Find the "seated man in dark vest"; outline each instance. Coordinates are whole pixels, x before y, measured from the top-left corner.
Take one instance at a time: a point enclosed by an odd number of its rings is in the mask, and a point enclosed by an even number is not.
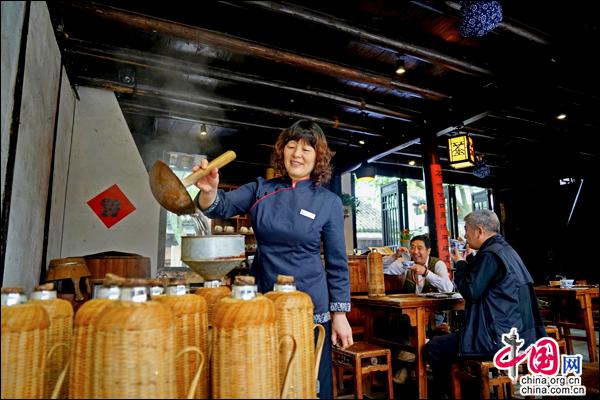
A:
[[[384,274],[391,275],[397,275],[401,283],[402,292],[409,293],[423,293],[435,291],[444,292],[453,292],[453,285],[449,277],[448,269],[445,263],[438,258],[430,256],[431,250],[431,243],[428,235],[419,235],[412,238],[410,242],[410,250],[401,246],[394,255],[384,257]],[[415,264],[411,266],[405,266],[406,256],[407,252],[410,254],[410,258]]]
[[[432,338],[427,344],[426,349],[427,360],[432,368],[435,382],[434,387],[441,388],[450,382],[450,365],[461,356],[493,359],[493,355],[503,346],[502,335],[510,332],[511,328],[517,328],[520,339],[524,340],[524,348],[535,342],[540,338],[546,336],[533,287],[533,280],[520,257],[500,234],[500,223],[496,214],[489,210],[475,210],[465,217],[465,238],[467,242],[466,261],[455,248],[452,255],[456,269],[454,276],[456,288],[465,300],[464,319],[458,333],[452,333]],[[476,254],[472,255],[472,250],[477,250]]]
[[[431,250],[431,241],[427,235],[419,235],[412,238],[410,242],[410,250],[401,246],[394,255],[384,257],[384,274],[397,276],[400,282],[401,292],[406,293],[453,292],[453,284],[449,277],[448,269],[445,263],[438,258],[430,256]],[[408,343],[410,334],[410,323],[406,314],[388,321],[396,339]],[[434,313],[435,327],[439,327],[444,321],[446,315],[442,312]],[[399,360],[414,360],[415,354],[402,350],[398,355]],[[410,266],[403,265],[405,261],[410,261],[414,264]]]

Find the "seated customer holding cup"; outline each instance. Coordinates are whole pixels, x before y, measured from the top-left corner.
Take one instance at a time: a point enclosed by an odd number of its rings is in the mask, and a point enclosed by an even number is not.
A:
[[[453,292],[453,284],[449,277],[448,269],[445,263],[440,259],[430,256],[431,250],[431,243],[428,235],[417,235],[410,240],[410,249],[401,246],[395,254],[383,258],[384,274],[391,275],[397,275],[400,283],[402,293],[440,292],[445,293]],[[401,316],[396,334],[400,339],[406,341],[410,334],[410,322]],[[435,327],[440,327],[445,321],[445,312],[434,312]],[[405,351],[399,354],[400,359],[408,359]]]
[[[445,263],[439,259],[430,256],[431,250],[431,243],[428,235],[419,235],[412,238],[410,242],[410,250],[403,247],[398,248],[395,254],[383,258],[384,270],[384,274],[391,275],[397,275],[401,282],[402,291],[408,293],[416,293],[437,291],[445,293],[453,291],[453,285],[449,277],[448,269]]]

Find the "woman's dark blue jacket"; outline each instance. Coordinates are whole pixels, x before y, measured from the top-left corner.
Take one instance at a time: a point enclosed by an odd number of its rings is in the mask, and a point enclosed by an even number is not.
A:
[[[240,214],[249,213],[257,242],[257,251],[250,272],[256,277],[259,291],[264,292],[272,291],[277,274],[293,275],[298,289],[309,294],[314,304],[314,319],[316,323],[328,322],[332,311],[350,311],[350,289],[348,267],[343,228],[344,222],[341,198],[325,188],[315,185],[311,179],[293,182],[288,178],[276,178],[268,180],[259,177],[256,181],[246,184],[235,190],[227,192],[219,189],[215,202],[203,212],[209,217],[227,218]],[[321,241],[323,245],[324,265],[321,256]]]

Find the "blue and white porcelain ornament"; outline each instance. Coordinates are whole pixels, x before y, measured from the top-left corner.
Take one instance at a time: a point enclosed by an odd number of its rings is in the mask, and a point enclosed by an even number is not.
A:
[[[485,35],[495,28],[501,23],[503,18],[502,7],[498,1],[466,1],[460,1],[460,17],[459,32],[462,37],[479,37]]]

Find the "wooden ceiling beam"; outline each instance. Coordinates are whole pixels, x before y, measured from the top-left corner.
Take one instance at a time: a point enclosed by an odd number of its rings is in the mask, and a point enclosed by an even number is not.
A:
[[[137,82],[134,87],[129,86],[118,82],[107,79],[102,79],[78,75],[77,79],[81,84],[108,89],[117,93],[130,94],[135,94],[142,97],[154,97],[159,98],[184,105],[196,106],[216,110],[222,110],[222,107],[227,107],[233,110],[237,108],[241,108],[273,115],[292,120],[303,119],[307,119],[331,128],[374,137],[383,137],[383,135],[371,131],[364,127],[346,123],[323,117],[285,110],[276,109],[272,107],[262,107],[234,100],[221,98],[214,96],[204,96],[199,94],[181,93],[172,90],[164,89]],[[216,104],[221,107],[216,107],[211,104]]]
[[[436,132],[436,136],[439,137],[453,131],[458,129],[460,127],[466,126],[479,120],[486,117],[490,113],[489,111],[485,111],[469,117],[462,121],[462,124],[458,125],[453,125],[443,129]],[[415,144],[420,144],[420,137],[418,137],[400,144],[390,149],[381,152],[375,155],[368,158],[368,162],[373,162],[378,160],[390,154],[395,153],[402,150]]]
[[[190,75],[195,74],[212,78],[269,87],[333,101],[349,106],[355,107],[365,111],[375,112],[389,118],[405,121],[413,121],[415,114],[421,114],[416,110],[409,110],[399,111],[367,102],[363,99],[357,100],[345,97],[339,94],[316,89],[308,89],[297,87],[282,83],[274,82],[230,71],[221,70],[170,57],[147,53],[135,50],[119,48],[105,45],[99,46],[89,42],[70,38],[67,42],[69,46],[64,50],[70,54],[99,58],[139,67],[159,70],[165,72],[180,72]]]
[[[246,128],[255,128],[279,132],[286,128],[286,126],[281,126],[261,124],[242,120],[216,116],[204,113],[200,117],[197,113],[184,111],[180,109],[174,110],[156,105],[154,106],[138,103],[134,101],[124,99],[120,99],[119,103],[124,113],[129,114],[141,115],[156,118],[164,118],[188,122],[194,124],[206,123],[208,125],[213,125],[225,128],[231,128],[235,129]],[[325,133],[330,145],[336,145],[346,147],[359,148],[363,146],[348,142],[347,138],[337,136],[332,134],[330,130],[326,130]]]
[[[75,1],[77,2],[60,2],[63,6],[73,8],[100,18],[112,21],[146,32],[154,34],[162,34],[187,40],[197,43],[203,43],[226,49],[236,53],[268,60],[340,79],[362,82],[388,88],[393,90],[399,88],[426,98],[437,100],[448,99],[448,95],[434,90],[414,85],[385,76],[359,70],[319,59],[302,56],[291,52],[267,47],[263,45],[224,34],[174,22],[148,16],[107,6]]]
[[[478,75],[492,75],[492,71],[433,50],[410,43],[375,34],[345,23],[337,19],[317,14],[291,5],[268,1],[253,1],[244,3],[245,5],[263,8],[298,19],[317,24],[339,31],[349,34],[363,40],[383,45],[396,50],[399,50],[424,59],[441,64],[449,68],[460,72]]]

